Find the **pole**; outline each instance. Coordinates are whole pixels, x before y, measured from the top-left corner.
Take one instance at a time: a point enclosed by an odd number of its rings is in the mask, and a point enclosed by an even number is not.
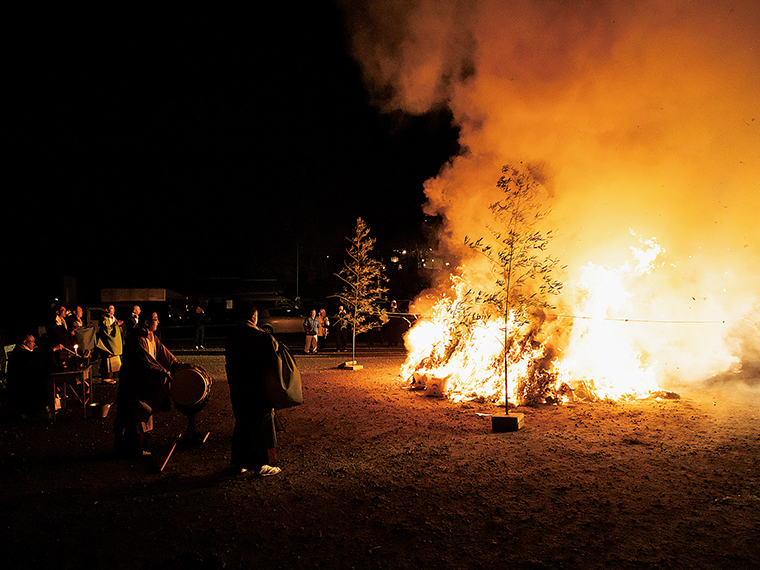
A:
[[[513,235],[511,236],[510,253],[506,279],[507,289],[505,313],[505,355],[504,359],[505,373],[505,413],[509,414],[508,403],[508,319],[510,310],[509,305],[509,301],[511,282],[511,266],[513,257],[514,243]]]
[[[358,295],[358,285],[354,287],[354,304],[353,311],[354,315],[353,317],[354,325],[352,328],[352,361],[356,364],[355,350],[356,344],[356,331],[357,317]]]
[[[508,303],[509,299],[509,294],[507,294],[507,303],[505,313],[505,327],[504,338],[505,354],[504,358],[505,374],[505,413],[509,414],[508,405],[508,338],[508,327],[509,305]]]

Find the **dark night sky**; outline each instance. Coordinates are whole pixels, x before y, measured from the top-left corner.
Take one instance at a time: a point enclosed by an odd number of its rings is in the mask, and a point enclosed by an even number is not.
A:
[[[366,219],[380,248],[403,246],[407,240],[421,238],[423,184],[459,147],[447,111],[415,117],[401,114],[384,115],[369,104],[357,65],[348,55],[340,13],[331,1],[307,1],[246,10],[216,7],[194,11],[144,10],[122,3],[100,11],[16,12],[10,27],[14,29],[7,86],[13,103],[6,108],[11,167],[2,209],[3,273],[16,275],[4,297],[36,296],[59,287],[62,275],[72,275],[100,286],[179,286],[191,277],[228,276],[288,278],[282,267],[294,262],[297,243],[303,259],[342,254],[358,215]]]

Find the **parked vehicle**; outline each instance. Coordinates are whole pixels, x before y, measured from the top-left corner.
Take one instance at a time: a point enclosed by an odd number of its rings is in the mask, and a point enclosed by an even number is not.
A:
[[[271,307],[259,309],[258,327],[263,330],[272,334],[286,334],[299,333],[304,334],[303,324],[305,317],[300,310],[294,307]]]

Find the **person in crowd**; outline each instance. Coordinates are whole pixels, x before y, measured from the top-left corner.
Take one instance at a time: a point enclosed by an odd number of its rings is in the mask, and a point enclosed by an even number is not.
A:
[[[336,345],[336,349],[339,353],[345,351],[349,334],[347,317],[348,317],[343,305],[340,305],[337,313],[333,320],[333,328],[335,332]]]
[[[392,300],[390,304],[390,311],[388,312],[394,313],[398,312],[398,305],[396,300]]]
[[[316,314],[316,310],[312,309],[310,313],[310,316],[305,319],[303,325],[306,337],[304,352],[307,354],[312,353],[316,353],[318,345],[317,342],[317,336],[319,332],[319,322]]]
[[[195,334],[196,344],[195,348],[203,350],[204,346],[205,326],[207,322],[205,310],[200,306],[196,306],[194,316]]]
[[[123,343],[121,329],[123,322],[116,319],[114,305],[109,305],[99,324],[96,347],[101,351],[101,365],[100,370],[101,378],[104,383],[113,384],[117,383],[114,377],[119,372],[121,361],[121,356],[123,349]]]
[[[67,318],[67,310],[65,306],[61,305],[57,305],[55,309],[55,315],[48,331],[50,342],[53,346],[60,346],[70,350],[73,345],[73,334],[69,329]]]
[[[84,325],[83,318],[83,308],[77,305],[70,315],[67,320],[68,330],[71,332],[72,336],[76,335],[76,331]]]
[[[62,369],[66,367],[69,361],[74,354],[73,346],[74,344],[74,333],[69,330],[67,319],[68,312],[64,305],[57,305],[55,309],[55,315],[49,326],[46,330],[48,338],[42,339],[42,344],[45,349],[53,349],[50,354],[52,358],[49,362],[55,369]]]
[[[237,326],[225,341],[226,368],[235,423],[232,437],[231,466],[238,473],[252,472],[262,477],[276,475],[282,471],[276,464],[276,435],[274,410],[266,395],[264,384],[265,373],[268,368],[277,365],[276,341],[271,335],[257,328],[258,314],[255,305],[244,302]]]
[[[149,314],[139,323],[134,332],[128,339],[124,352],[124,361],[120,373],[120,379],[116,402],[116,416],[114,422],[114,452],[120,456],[131,456],[150,455],[146,448],[147,435],[153,428],[153,414],[158,411],[170,411],[171,405],[169,393],[172,375],[180,364],[173,354],[162,344],[156,333],[159,322],[157,313],[153,312]]]
[[[53,393],[47,364],[49,360],[42,351],[36,348],[36,339],[32,334],[27,334],[22,342],[16,345],[9,355],[8,366],[8,382],[7,387],[9,398],[21,417],[24,418],[42,413],[49,415],[53,410],[52,405]]]
[[[324,350],[326,346],[326,342],[329,330],[330,324],[329,319],[326,313],[326,309],[321,309],[318,316],[318,323],[317,346],[318,349]]]
[[[95,347],[97,332],[93,327],[85,326],[84,319],[84,312],[81,306],[77,306],[71,314],[68,321],[68,325],[72,335],[76,353],[81,357],[89,358],[92,351]]]
[[[135,304],[132,308],[130,316],[124,323],[124,342],[133,334],[135,330],[140,324],[140,319],[141,309],[140,305]]]

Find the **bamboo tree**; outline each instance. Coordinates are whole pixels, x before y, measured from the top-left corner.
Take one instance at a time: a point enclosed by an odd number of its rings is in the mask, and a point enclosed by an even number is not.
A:
[[[553,277],[559,262],[557,258],[545,254],[547,246],[553,237],[552,230],[545,233],[535,230],[535,225],[547,216],[549,211],[540,207],[542,185],[529,173],[522,172],[509,165],[505,165],[497,185],[504,194],[503,198],[488,207],[495,223],[486,226],[491,236],[490,244],[482,237],[473,242],[466,235],[465,243],[488,259],[495,281],[494,291],[481,297],[484,302],[497,308],[504,319],[504,351],[505,403],[508,413],[508,357],[510,348],[509,321],[511,316],[514,320],[516,329],[529,322],[534,311],[543,308],[553,308],[548,301],[549,296],[559,294],[563,284]]]
[[[352,361],[356,363],[355,351],[357,335],[375,328],[379,328],[386,313],[385,309],[380,308],[379,303],[384,297],[387,290],[383,285],[387,281],[382,263],[371,256],[376,239],[369,237],[370,230],[360,216],[356,221],[355,236],[346,239],[352,244],[346,251],[349,259],[345,261],[343,269],[335,275],[343,282],[342,291],[331,296],[341,301],[346,310],[345,323],[352,329]]]

